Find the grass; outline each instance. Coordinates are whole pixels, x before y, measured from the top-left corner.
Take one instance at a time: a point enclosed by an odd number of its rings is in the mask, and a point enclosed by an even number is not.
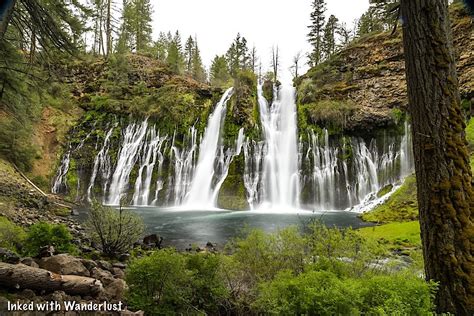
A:
[[[362,228],[358,230],[359,234],[364,237],[370,239],[376,240],[380,242],[389,244],[394,246],[411,247],[421,247],[420,228],[419,221],[411,221],[409,222],[395,222],[383,225],[371,227]]]
[[[381,223],[414,221],[418,219],[418,207],[416,191],[416,181],[415,176],[408,177],[400,188],[390,196],[386,203],[383,204],[376,207],[373,211],[362,214],[361,218],[365,221]]]

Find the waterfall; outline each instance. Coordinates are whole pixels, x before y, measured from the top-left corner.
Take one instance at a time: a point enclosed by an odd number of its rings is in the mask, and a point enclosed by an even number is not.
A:
[[[59,194],[63,192],[67,189],[66,177],[70,167],[70,162],[72,153],[79,151],[83,147],[85,143],[88,139],[92,133],[88,133],[80,142],[76,148],[72,148],[71,144],[68,145],[68,149],[63,157],[59,168],[56,174],[51,191],[51,192],[55,194]],[[78,190],[80,185],[80,177],[77,177],[78,185],[77,183]]]
[[[414,164],[414,160],[412,144],[412,136],[411,127],[407,120],[405,121],[404,128],[404,135],[402,140],[401,149],[400,156],[401,154],[401,176],[407,176],[413,172]]]
[[[195,166],[195,160],[197,148],[197,130],[193,127],[191,127],[188,132],[187,139],[186,137],[184,147],[180,150],[175,141],[175,135],[173,135],[173,139],[171,147],[171,156],[170,160],[173,161],[174,171],[174,176],[170,175],[168,180],[169,184],[167,199],[168,203],[173,205],[181,205],[184,199],[190,185],[192,176]],[[174,200],[170,203],[170,198],[174,193]]]
[[[61,161],[61,163],[56,175],[51,191],[52,193],[57,194],[61,193],[66,186],[66,176],[69,170],[70,162],[71,150],[70,146],[68,150],[66,153],[63,157]]]
[[[162,155],[161,152],[163,144],[168,137],[161,137],[157,133],[154,126],[148,132],[148,140],[143,147],[140,161],[140,165],[137,178],[135,182],[135,189],[133,197],[133,205],[141,206],[145,206],[149,205],[149,198],[153,172],[158,158],[158,154]],[[162,159],[158,161],[162,161]]]
[[[104,142],[100,150],[96,156],[94,162],[93,170],[92,173],[87,191],[87,200],[91,203],[93,199],[92,196],[92,192],[98,172],[101,171],[101,176],[103,185],[102,188],[102,192],[105,194],[107,191],[108,182],[111,174],[111,165],[109,153],[110,147],[110,138],[113,132],[117,125],[116,123],[107,133],[105,137]]]
[[[186,207],[199,208],[204,208],[215,207],[215,202],[212,188],[213,180],[215,173],[215,163],[218,152],[218,146],[221,139],[221,130],[226,109],[226,104],[232,93],[232,87],[225,92],[220,101],[216,106],[214,112],[210,115],[206,129],[199,148],[199,156],[198,161],[191,185],[190,189],[186,197]]]
[[[299,203],[299,180],[296,111],[295,92],[293,87],[287,86],[275,91],[276,98],[269,108],[267,101],[263,95],[262,87],[258,86],[258,98],[261,121],[264,133],[265,149],[263,165],[262,184],[263,203],[265,208],[292,209],[297,208]]]
[[[125,129],[123,140],[118,156],[117,162],[110,186],[109,197],[107,203],[111,205],[119,205],[122,194],[126,193],[128,191],[129,177],[138,157],[141,147],[147,131],[147,120],[144,120],[141,125],[131,124]]]

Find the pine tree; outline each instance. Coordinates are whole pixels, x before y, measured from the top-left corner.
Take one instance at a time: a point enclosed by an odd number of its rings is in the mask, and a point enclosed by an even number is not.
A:
[[[215,56],[215,57],[212,62],[212,64],[210,68],[210,82],[213,87],[220,87],[220,88],[224,87],[228,84],[231,77],[228,70],[227,61],[225,57],[226,56]]]
[[[184,52],[186,67],[186,71],[189,75],[190,74],[193,72],[193,62],[195,47],[195,43],[192,37],[190,36],[186,42],[185,47],[185,52]]]
[[[120,45],[125,45],[129,51],[143,52],[149,47],[151,40],[152,26],[151,28],[152,16],[152,9],[150,0],[124,0],[124,4],[122,17],[123,21],[120,38]]]
[[[330,57],[335,51],[336,47],[336,40],[335,38],[336,32],[338,25],[338,19],[333,15],[331,15],[328,20],[324,29],[323,46],[323,50],[324,56],[326,59]]]
[[[326,10],[326,4],[324,0],[313,0],[312,6],[313,10],[310,15],[311,23],[309,27],[310,31],[308,34],[309,43],[313,46],[313,50],[309,56],[311,66],[315,66],[320,63],[323,55],[323,49],[322,45],[323,39],[323,29],[325,21],[325,17],[324,14]]]
[[[154,44],[153,51],[153,53],[157,59],[164,62],[166,61],[169,44],[166,34],[162,32],[160,32],[160,33],[157,40]]]
[[[229,71],[232,77],[236,77],[238,71],[249,67],[249,60],[250,58],[248,53],[247,40],[238,33],[234,41],[229,49],[226,54],[226,59],[227,57]]]
[[[197,39],[194,39],[194,48],[192,52],[192,78],[200,82],[205,82],[207,78],[206,77],[206,72],[203,65],[198,44]]]
[[[171,70],[175,73],[179,74],[183,73],[184,63],[184,58],[182,50],[181,37],[179,31],[176,31],[175,35],[172,38],[169,43],[167,55],[167,59],[166,60]],[[170,38],[171,34],[167,37]]]

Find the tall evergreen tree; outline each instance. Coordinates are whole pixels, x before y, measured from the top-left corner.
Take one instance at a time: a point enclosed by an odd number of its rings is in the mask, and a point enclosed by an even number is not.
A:
[[[183,73],[184,63],[185,63],[184,56],[182,51],[182,47],[181,38],[179,31],[176,31],[175,34],[169,42],[168,50],[167,54],[167,58],[166,60],[170,68],[173,72],[178,74]],[[172,35],[169,33],[168,38]]]
[[[198,44],[197,39],[194,39],[193,44],[194,42],[194,47],[192,51],[192,77],[196,80],[200,82],[205,82],[206,80],[206,72],[203,65]]]
[[[186,66],[186,71],[187,73],[191,74],[193,70],[193,62],[195,47],[196,49],[194,40],[190,35],[187,41],[186,41],[184,53],[185,60]]]
[[[168,39],[165,33],[161,32],[160,33],[157,40],[154,44],[153,51],[154,54],[157,59],[164,62],[166,61],[169,44]]]
[[[438,314],[467,315],[474,315],[474,225],[473,221],[474,201],[474,193],[465,132],[465,121],[461,110],[459,88],[448,10],[448,0],[401,0],[401,15],[403,22],[403,38],[405,57],[409,105],[413,129],[413,139],[419,212],[426,278],[438,282],[435,303]]]
[[[226,59],[227,57],[229,71],[232,77],[236,76],[238,71],[247,68],[249,65],[249,60],[250,58],[248,53],[247,40],[238,33],[234,41],[231,45],[226,54]]]
[[[225,56],[215,56],[215,57],[212,62],[210,69],[210,82],[212,86],[221,88],[227,85],[228,84],[231,77],[228,70],[227,60],[226,60]]]
[[[122,17],[123,21],[120,38],[120,45],[124,45],[128,50],[133,51],[140,52],[144,51],[150,46],[152,30],[151,24],[152,20],[152,9],[150,0],[124,0],[123,11]]]
[[[326,59],[328,58],[335,52],[336,48],[336,37],[335,39],[336,32],[338,25],[338,19],[333,15],[331,15],[328,20],[324,29],[323,46],[323,50],[324,56]]]
[[[325,21],[325,17],[326,5],[325,0],[313,0],[312,6],[313,10],[310,15],[311,23],[309,27],[310,31],[308,34],[308,38],[309,42],[313,47],[313,51],[309,55],[309,61],[312,66],[319,64],[323,56],[323,49],[322,45],[323,41],[323,32]]]

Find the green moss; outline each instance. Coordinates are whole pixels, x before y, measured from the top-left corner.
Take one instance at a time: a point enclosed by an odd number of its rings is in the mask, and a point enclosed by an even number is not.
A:
[[[381,242],[390,244],[394,246],[413,247],[421,247],[420,228],[419,221],[411,221],[409,222],[396,222],[378,226],[362,228],[357,230],[360,235],[366,238],[370,239],[374,239]]]
[[[393,185],[389,184],[390,185],[387,185],[380,190],[379,191],[377,194],[377,197],[380,198],[391,192],[393,188]]]
[[[329,129],[330,134],[337,134],[342,132],[346,125],[348,118],[352,115],[355,110],[355,106],[353,102],[349,100],[323,100],[310,104],[306,104],[301,108],[306,111],[301,118],[299,123],[305,123],[300,121],[303,119],[309,120],[309,125],[315,125]]]
[[[362,214],[361,218],[366,221],[383,223],[387,223],[397,221],[412,221],[418,219],[418,207],[416,191],[416,180],[414,176],[410,176],[405,181],[403,185],[395,192],[394,192],[384,204],[378,206],[372,211]]]
[[[217,200],[219,208],[234,210],[248,210],[249,206],[246,197],[246,192],[244,184],[242,175],[244,171],[244,161],[243,154],[239,155],[241,156],[235,157],[229,168],[229,172],[219,192],[218,201]]]

